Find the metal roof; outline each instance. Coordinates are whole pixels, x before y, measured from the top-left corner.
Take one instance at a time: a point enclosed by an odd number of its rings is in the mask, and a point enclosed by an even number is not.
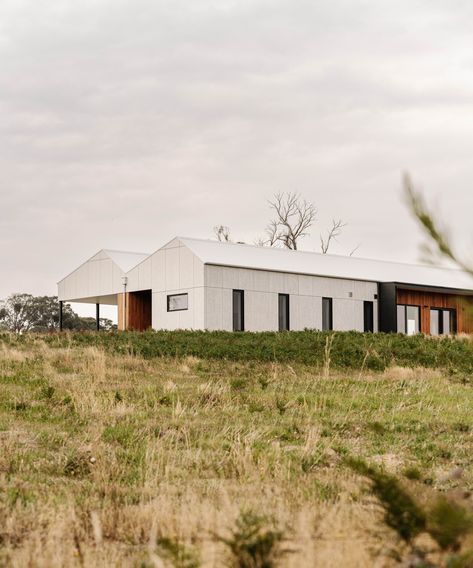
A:
[[[328,254],[249,245],[245,244],[225,243],[209,240],[179,237],[180,241],[186,246],[205,264],[275,271],[376,282],[394,282],[415,285],[473,291],[473,278],[463,271],[426,265],[417,265]]]

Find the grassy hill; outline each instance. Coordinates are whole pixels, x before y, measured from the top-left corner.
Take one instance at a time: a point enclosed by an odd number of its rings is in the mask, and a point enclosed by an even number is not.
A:
[[[456,566],[468,566],[471,497],[467,494],[473,487],[473,343],[466,338],[460,340],[347,333],[333,336],[321,333],[247,334],[165,332],[140,334],[72,334],[16,337],[0,334],[0,566],[130,566],[134,567],[261,566],[394,566],[414,551],[440,566],[455,558]],[[430,513],[416,529],[405,501],[398,505],[398,496],[411,496],[423,511],[446,495],[452,522],[446,527]],[[397,517],[409,525],[407,538],[399,529]],[[441,540],[448,529],[450,541]]]

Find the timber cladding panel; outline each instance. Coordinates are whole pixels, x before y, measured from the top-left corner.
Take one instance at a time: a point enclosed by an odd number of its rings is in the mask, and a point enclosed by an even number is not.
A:
[[[457,333],[473,333],[473,297],[467,296],[418,290],[397,289],[397,304],[403,304],[416,306],[420,306],[421,310],[421,333],[430,333],[430,308],[442,308],[456,310],[457,328]]]
[[[118,330],[129,330],[144,331],[150,328],[152,324],[152,294],[150,289],[143,291],[122,293],[118,294]]]

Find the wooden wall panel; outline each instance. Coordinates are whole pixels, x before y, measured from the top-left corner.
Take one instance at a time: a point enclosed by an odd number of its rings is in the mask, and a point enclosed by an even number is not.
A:
[[[118,330],[131,330],[144,331],[151,327],[152,323],[152,305],[151,307],[152,297],[151,290],[136,292],[130,292],[118,294]]]
[[[415,290],[411,290],[397,289],[397,303],[411,305],[420,306],[421,310],[421,331],[424,333],[430,333],[430,308],[442,308],[455,309],[457,316],[457,333],[473,333],[473,302],[471,297],[452,294],[445,294]]]

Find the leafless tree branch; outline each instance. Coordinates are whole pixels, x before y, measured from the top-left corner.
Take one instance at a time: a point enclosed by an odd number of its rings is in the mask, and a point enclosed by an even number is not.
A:
[[[320,238],[320,242],[321,252],[326,255],[330,247],[331,243],[339,237],[343,229],[347,225],[341,219],[335,220],[335,218],[332,222],[332,226],[329,230],[328,228],[326,238],[321,233]]]
[[[218,225],[214,227],[214,233],[218,240],[218,241],[223,242],[231,242],[230,231],[229,227],[222,225]]]

